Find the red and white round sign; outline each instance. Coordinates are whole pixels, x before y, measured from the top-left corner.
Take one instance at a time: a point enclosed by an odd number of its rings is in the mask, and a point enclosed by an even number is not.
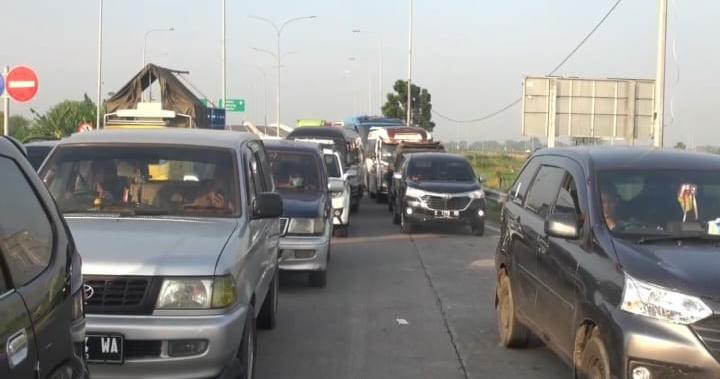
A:
[[[92,125],[88,123],[83,123],[79,125],[77,129],[77,132],[81,133],[84,132],[92,131],[93,129]]]
[[[32,99],[37,94],[38,88],[38,80],[37,76],[33,70],[24,66],[19,66],[13,68],[8,74],[6,80],[6,89],[9,96],[16,101],[21,102],[26,102]]]

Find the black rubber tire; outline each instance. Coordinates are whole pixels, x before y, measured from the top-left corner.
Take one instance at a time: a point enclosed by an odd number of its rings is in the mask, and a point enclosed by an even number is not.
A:
[[[250,304],[248,307],[241,345],[238,351],[238,359],[240,363],[241,374],[238,379],[253,379],[255,371],[255,364],[257,349],[257,339],[255,313],[254,307]]]
[[[351,200],[350,212],[353,213],[357,213],[359,210],[360,203],[360,199],[358,198],[357,200],[356,198],[354,204]]]
[[[400,221],[401,229],[402,233],[406,234],[410,234],[413,233],[414,226],[411,222],[407,220],[405,215],[403,212],[400,217]]]
[[[279,282],[279,269],[274,275],[270,289],[268,291],[257,319],[257,326],[262,329],[270,330],[275,328],[277,323]]]
[[[398,211],[397,206],[393,211],[393,224],[398,225],[401,223],[401,216]]]
[[[348,233],[349,225],[344,225],[346,226],[343,226],[334,230],[334,235],[337,237],[345,238],[348,237]]]
[[[392,197],[390,196],[388,196],[387,199],[388,207],[388,211],[392,213],[394,209],[394,201]]]
[[[311,271],[309,272],[308,281],[310,286],[315,287],[325,287],[327,283],[327,272],[328,271],[325,270],[321,271]]]
[[[578,370],[578,377],[582,379],[610,379],[610,368],[608,352],[606,350],[598,329],[594,329],[590,338],[586,344],[581,354],[579,367]]]
[[[496,294],[497,299],[496,310],[497,326],[501,345],[507,348],[519,348],[527,346],[530,335],[530,330],[524,325],[518,321],[515,311],[514,296],[509,278],[506,271],[502,270],[498,275]]]
[[[485,231],[485,225],[484,221],[479,221],[481,222],[477,222],[472,225],[471,226],[471,231],[474,236],[483,236]]]
[[[375,198],[376,202],[376,203],[380,204],[386,201],[386,195],[378,193],[377,193]]]

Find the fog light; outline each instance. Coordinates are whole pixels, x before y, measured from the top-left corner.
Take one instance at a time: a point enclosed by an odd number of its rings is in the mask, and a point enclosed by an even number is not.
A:
[[[168,355],[172,357],[182,357],[203,354],[206,350],[209,343],[205,340],[179,340],[175,341],[168,341]]]
[[[313,250],[295,250],[295,257],[298,259],[305,259],[313,257],[315,255],[315,251]]]
[[[334,215],[339,217],[340,216],[342,215],[343,211],[343,209],[335,209],[334,211]]]
[[[411,207],[407,207],[406,210],[406,214],[408,215],[412,215],[413,213],[413,209]]]
[[[651,379],[651,373],[649,369],[645,367],[641,366],[633,368],[632,373],[632,379]]]
[[[480,217],[484,217],[485,214],[483,210],[478,210],[478,216]]]

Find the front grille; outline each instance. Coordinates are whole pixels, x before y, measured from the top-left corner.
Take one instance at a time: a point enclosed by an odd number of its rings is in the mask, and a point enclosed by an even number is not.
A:
[[[720,361],[720,316],[713,316],[713,317],[706,319],[691,325],[691,328],[698,337],[703,343],[710,353],[714,356],[716,360]]]
[[[149,277],[112,277],[84,276],[85,285],[91,288],[92,296],[86,299],[86,308],[88,314],[99,313],[128,314],[151,314],[160,288],[161,280],[155,280]]]
[[[161,355],[161,341],[157,340],[124,340],[124,358],[129,359],[156,358]]]
[[[425,196],[423,199],[429,208],[433,210],[461,210],[465,209],[468,205],[471,200],[467,197],[457,197],[445,198],[437,196]]]
[[[280,232],[281,236],[284,236],[286,234],[286,230],[288,223],[288,218],[281,218],[279,219],[280,225]]]

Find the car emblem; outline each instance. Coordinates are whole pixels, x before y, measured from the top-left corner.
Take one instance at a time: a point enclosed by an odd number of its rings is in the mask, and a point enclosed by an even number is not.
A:
[[[447,199],[451,198],[451,195],[449,194],[443,194],[443,196],[446,200]]]
[[[84,297],[87,301],[88,300],[94,295],[94,288],[86,284],[83,285],[83,291]]]

